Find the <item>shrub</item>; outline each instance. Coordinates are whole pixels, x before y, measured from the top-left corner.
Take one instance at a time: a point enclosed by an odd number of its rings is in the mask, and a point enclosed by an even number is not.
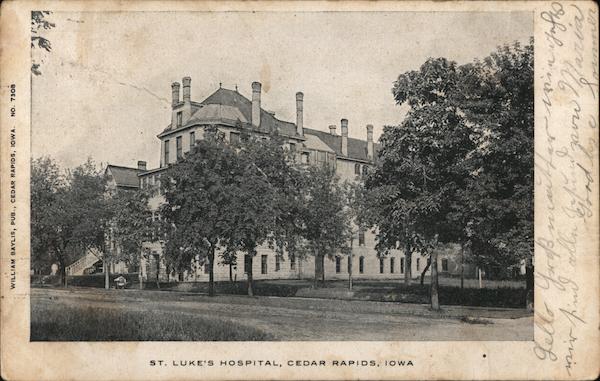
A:
[[[86,287],[104,288],[105,277],[104,274],[88,274],[90,275],[68,276],[67,279],[67,283],[69,286]],[[109,274],[110,282],[110,287],[113,288],[115,284],[114,279],[120,276],[126,277],[127,283],[127,288],[131,288],[138,284],[139,284],[138,277],[138,273],[131,273],[127,274]]]
[[[439,286],[439,300],[441,305],[455,305],[489,307],[516,308],[524,308],[526,304],[526,290],[522,288],[502,287],[489,289],[485,288],[480,289],[476,288],[463,288],[451,286]],[[430,290],[429,285],[409,284],[410,285],[399,284],[391,289],[383,289],[375,287],[362,289],[356,292],[355,296],[361,299],[365,299],[381,301],[394,301],[410,303],[429,303]]]

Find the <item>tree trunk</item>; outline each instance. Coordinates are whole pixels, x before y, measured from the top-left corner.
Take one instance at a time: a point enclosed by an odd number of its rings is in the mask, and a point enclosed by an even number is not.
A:
[[[66,289],[67,285],[67,280],[66,267],[64,261],[60,260],[59,259],[60,273],[60,279],[61,285],[63,285]]]
[[[106,290],[110,289],[110,271],[108,261],[108,259],[104,258],[103,259],[103,266],[105,277],[104,275],[105,284],[105,288]]]
[[[525,273],[526,281],[526,307],[529,312],[532,312],[534,308],[534,268],[531,262],[531,260],[527,260],[526,265],[526,270],[525,268],[526,274]]]
[[[348,257],[349,265],[348,263],[349,282],[349,290],[351,291],[353,287],[353,280],[352,276],[353,266],[353,255],[351,252]]]
[[[420,278],[420,285],[423,286],[424,284],[424,278],[427,271],[430,268],[432,260],[430,255],[430,259],[427,263],[425,267],[421,273]]]
[[[314,284],[314,288],[318,288],[319,286],[319,280],[321,277],[321,267],[323,263],[321,260],[321,255],[317,253],[316,252],[314,257],[315,259]]]
[[[253,255],[248,254],[247,257],[247,278],[248,284],[247,286],[248,296],[253,296]]]
[[[431,297],[431,309],[437,311],[441,310],[440,309],[438,291],[438,266],[437,262],[438,256],[437,251],[434,250],[431,255],[431,264],[430,262],[431,270],[431,287],[430,291]]]
[[[231,263],[229,263],[229,277],[230,283],[233,283],[233,264]]]
[[[460,274],[460,285],[461,291],[464,287],[464,245],[461,244],[460,267],[461,265]]]
[[[321,272],[321,281],[323,288],[325,285],[325,270],[324,272],[325,255],[321,256],[321,266],[320,264]]]
[[[211,247],[209,254],[209,296],[212,297],[215,295],[214,276],[214,258],[215,256],[214,251],[214,247]]]
[[[143,263],[143,253],[141,252],[140,254],[138,270],[139,284],[139,289],[142,290],[143,290],[143,273],[142,269]]]
[[[408,247],[405,251],[405,266],[404,271],[405,269],[404,276],[404,282],[406,285],[410,284],[412,276],[412,253]]]

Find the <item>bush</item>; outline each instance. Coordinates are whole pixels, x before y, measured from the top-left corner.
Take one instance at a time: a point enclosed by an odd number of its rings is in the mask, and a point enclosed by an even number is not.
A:
[[[254,281],[253,286],[254,295],[259,296],[278,296],[282,297],[295,296],[297,291],[304,286],[275,283],[267,281]],[[247,282],[243,281],[234,282],[234,283],[224,281],[222,282],[215,282],[215,290],[217,294],[247,295]],[[208,282],[199,282],[187,283],[171,284],[167,285],[164,287],[174,291],[182,291],[208,293]],[[149,285],[151,284],[148,283],[144,286]],[[164,288],[162,284],[160,288]]]
[[[526,302],[526,291],[524,288],[502,287],[490,289],[464,288],[449,286],[439,286],[439,302],[443,305],[454,305],[488,307],[511,308],[525,308]],[[421,303],[425,304],[430,302],[430,289],[429,285],[410,284],[410,285],[399,284],[392,289],[370,288],[365,288],[356,292],[355,296],[360,299],[364,299],[382,301],[393,301],[411,303]]]
[[[105,274],[88,274],[90,275],[68,276],[67,279],[67,284],[70,286],[83,287],[87,287],[104,288],[105,280]],[[139,284],[138,273],[131,273],[127,274],[109,274],[110,282],[110,287],[113,288],[115,284],[114,281],[117,277],[122,276],[126,278],[127,282],[126,288],[130,288],[134,287]]]
[[[268,340],[269,336],[261,330],[229,321],[213,320],[180,312],[171,312],[152,309],[141,311],[94,307],[79,307],[60,305],[34,304],[31,310],[31,341],[251,341]]]
[[[60,276],[58,275],[44,275],[34,274],[36,275],[31,275],[30,278],[31,285],[50,286],[59,286],[61,282],[60,281]]]

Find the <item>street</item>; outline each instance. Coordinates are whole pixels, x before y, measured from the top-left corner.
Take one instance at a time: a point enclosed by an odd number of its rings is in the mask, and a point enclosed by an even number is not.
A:
[[[146,311],[149,315],[159,311],[165,311],[191,315],[208,319],[218,319],[256,328],[267,333],[276,340],[289,341],[442,341],[450,340],[523,341],[533,339],[533,318],[521,310],[465,309],[459,307],[444,307],[446,312],[442,317],[427,310],[426,306],[395,303],[298,298],[264,297],[253,297],[230,295],[210,297],[203,295],[163,291],[117,290],[75,288],[63,289],[53,289],[31,288],[31,306],[86,306],[112,309]]]

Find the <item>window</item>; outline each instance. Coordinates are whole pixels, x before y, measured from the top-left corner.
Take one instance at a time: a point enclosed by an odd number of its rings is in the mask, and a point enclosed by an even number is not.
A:
[[[209,263],[208,262],[204,264],[204,272],[205,274],[209,274],[210,271],[208,270],[210,270],[209,265]]]
[[[230,132],[230,144],[234,145],[238,145],[240,142],[240,133],[236,132]]]
[[[318,162],[321,163],[325,163],[327,159],[327,153],[322,151],[318,151]]]
[[[190,133],[190,151],[192,150],[196,140],[195,139],[195,132],[193,131],[191,132]]]
[[[365,165],[363,165],[362,170],[362,175],[365,176],[367,175],[368,171],[368,167]]]
[[[267,274],[267,255],[261,255],[261,274]]]
[[[292,256],[290,259],[290,270],[295,270],[296,266],[296,260],[295,256]]]
[[[295,152],[296,150],[296,144],[294,143],[289,143],[290,152]]]
[[[355,175],[360,175],[361,171],[360,168],[360,164],[355,164]]]
[[[404,258],[401,258],[400,261],[400,271],[402,275],[404,272]]]
[[[177,127],[183,126],[182,125],[182,111],[178,112],[177,113]]]
[[[362,256],[360,257],[359,258],[359,273],[364,273],[364,257]]]
[[[379,261],[379,270],[380,274],[383,274],[384,273],[384,269],[385,263],[384,258],[380,258]]]
[[[447,272],[448,270],[448,259],[445,259],[445,258],[441,260],[442,271]]]
[[[275,271],[280,271],[280,256],[276,255],[275,260],[276,261],[275,264]]]
[[[365,244],[365,232],[361,230],[358,234],[359,246],[364,246]]]
[[[390,272],[392,275],[395,271],[395,259],[396,258],[392,257],[390,259]]]
[[[335,267],[336,273],[340,273],[341,271],[341,260],[340,256],[336,256],[335,259]]]
[[[417,258],[416,261],[416,270],[419,271],[420,269],[420,258]]]
[[[302,153],[301,158],[301,163],[304,164],[308,164],[309,160],[309,154],[307,153]]]
[[[164,162],[165,166],[169,164],[169,145],[170,141],[169,140],[165,140],[164,145]]]
[[[182,158],[182,137],[180,136],[179,135],[176,139],[176,156],[178,160]]]

